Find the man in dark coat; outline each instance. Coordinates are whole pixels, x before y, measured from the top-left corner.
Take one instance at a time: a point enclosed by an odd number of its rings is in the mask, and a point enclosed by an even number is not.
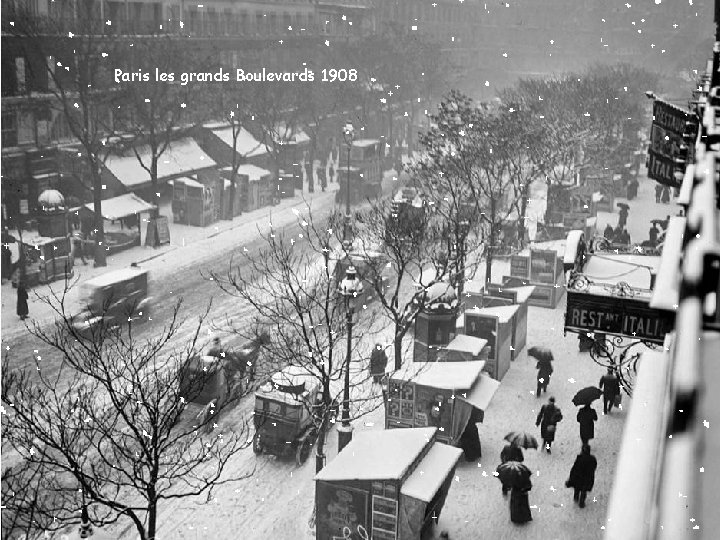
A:
[[[588,404],[587,404],[579,410],[577,415],[577,419],[580,429],[580,437],[583,445],[587,445],[590,439],[594,439],[594,424],[598,417],[596,411]]]
[[[322,163],[318,169],[316,173],[323,192],[327,189],[327,178],[326,165]]]
[[[649,242],[651,246],[655,247],[657,244],[658,237],[660,232],[657,226],[654,222],[649,230]]]
[[[557,423],[562,420],[562,414],[560,410],[555,404],[555,397],[550,397],[547,404],[543,405],[540,410],[536,420],[536,426],[540,426],[541,430],[541,436],[543,440],[543,445],[547,453],[551,453],[551,446],[554,441]]]
[[[3,243],[2,246],[2,258],[1,265],[2,275],[2,279],[11,279],[12,271],[12,253],[10,249],[7,244]]]
[[[615,240],[618,242],[625,245],[630,245],[631,243],[631,239],[627,229],[623,228],[618,240]]]
[[[627,198],[630,200],[634,199],[637,195],[639,184],[638,179],[634,178],[628,183],[627,190]]]
[[[618,378],[614,374],[613,368],[609,367],[607,369],[607,373],[601,377],[598,387],[603,391],[603,408],[604,414],[609,414],[614,404],[616,398],[620,393],[620,386]]]
[[[17,287],[17,298],[16,311],[21,320],[27,319],[29,313],[28,304],[28,294],[23,280],[19,280]]]
[[[614,231],[611,225],[607,224],[603,235],[608,241],[612,242],[614,237]]]
[[[530,509],[528,494],[532,488],[532,484],[529,477],[524,476],[520,479],[518,479],[511,489],[510,506],[511,522],[518,524],[522,524],[531,521],[532,517]]]
[[[628,207],[624,206],[623,205],[620,209],[619,213],[618,226],[624,228],[627,223],[628,214],[629,212]]]
[[[374,383],[380,383],[385,375],[388,361],[387,355],[383,349],[382,345],[378,343],[375,346],[371,354],[370,361],[370,372]]]
[[[670,201],[670,190],[668,186],[664,186],[664,187],[662,191],[661,202],[667,205]]]
[[[619,225],[614,229],[613,234],[613,242],[616,243],[620,243],[621,241],[622,233],[623,229]]]
[[[591,491],[594,485],[595,473],[597,466],[597,460],[590,452],[590,446],[586,444],[582,447],[581,454],[578,455],[571,470],[566,486],[574,489],[574,501],[579,503],[580,508],[584,508],[588,491]]]
[[[537,382],[536,397],[540,397],[541,391],[545,391],[547,394],[547,389],[553,369],[551,361],[538,361],[536,367],[537,371]]]
[[[500,454],[501,464],[511,461],[524,462],[524,457],[522,451],[520,447],[513,443],[509,443],[505,445]],[[505,497],[510,490],[512,486],[510,484],[502,483],[502,493]]]

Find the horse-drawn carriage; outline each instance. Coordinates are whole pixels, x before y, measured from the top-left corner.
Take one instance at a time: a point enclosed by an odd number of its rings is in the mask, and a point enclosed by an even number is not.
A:
[[[255,434],[253,440],[253,449],[256,454],[267,453],[282,457],[294,455],[296,463],[300,466],[308,457],[317,438],[317,422],[316,413],[320,396],[320,386],[317,380],[303,369],[296,366],[289,366],[275,374],[256,391],[254,417]]]

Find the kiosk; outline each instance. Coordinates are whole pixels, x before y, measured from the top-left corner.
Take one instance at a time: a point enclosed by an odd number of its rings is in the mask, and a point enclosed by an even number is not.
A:
[[[437,428],[421,428],[401,430],[369,431],[357,433],[349,444],[324,468],[315,477],[316,540],[365,540],[421,540],[441,514],[462,450],[437,442]]]
[[[391,376],[387,399],[385,424],[387,429],[398,428],[427,427],[439,427],[438,439],[453,445],[457,444],[469,421],[482,422],[485,411],[499,386],[498,382],[481,373],[485,365],[482,361],[469,362],[441,363],[414,363]]]
[[[518,306],[514,336],[514,342],[513,346],[516,350],[516,354],[526,346],[527,338],[528,305],[531,297],[535,290],[534,286],[505,287],[497,284],[487,284],[487,294],[492,297],[496,297],[510,299],[514,305]]]
[[[529,305],[554,309],[566,292],[563,263],[563,259],[553,250],[531,250],[522,254],[511,256],[510,276],[503,276],[503,287],[514,288],[520,286],[535,286],[528,301]]]
[[[456,362],[479,361],[487,361],[489,349],[487,345],[487,340],[471,336],[463,335],[458,335],[444,348],[439,351],[437,359],[438,362]]]
[[[488,359],[484,370],[497,380],[501,380],[509,369],[510,363],[514,358],[513,340],[515,320],[518,310],[518,306],[513,305],[509,306],[500,306],[489,308],[467,310],[457,321],[457,330],[462,333],[487,340],[488,348]]]
[[[25,286],[29,288],[41,284],[49,283],[56,280],[69,278],[73,277],[73,257],[71,253],[71,239],[67,236],[52,238],[36,236],[28,238],[23,238],[18,247],[24,251],[25,277]],[[13,285],[17,286],[20,276],[19,264],[12,278]]]

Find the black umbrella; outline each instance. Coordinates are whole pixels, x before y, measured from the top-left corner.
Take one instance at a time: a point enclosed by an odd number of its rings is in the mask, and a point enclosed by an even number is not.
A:
[[[576,393],[572,400],[573,404],[577,406],[589,404],[598,399],[602,396],[602,391],[598,388],[594,386],[589,386],[582,389]]]
[[[542,362],[552,362],[554,359],[552,352],[548,348],[539,346],[534,346],[528,349],[528,355],[537,359]]]
[[[538,444],[537,439],[532,435],[526,432],[522,432],[512,431],[504,437],[505,440],[518,446],[526,449],[531,448],[538,449]]]
[[[524,463],[515,461],[508,461],[499,465],[496,470],[496,476],[500,479],[503,484],[512,486],[517,484],[520,481],[528,478],[533,474]]]
[[[622,208],[629,209],[629,205],[625,203],[621,202],[619,202],[615,204],[618,208]]]

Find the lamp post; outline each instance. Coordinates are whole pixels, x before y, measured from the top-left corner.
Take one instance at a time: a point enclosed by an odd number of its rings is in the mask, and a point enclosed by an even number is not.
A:
[[[345,278],[340,282],[339,293],[345,298],[346,306],[347,342],[346,362],[344,382],[343,403],[343,407],[341,415],[341,424],[338,428],[338,453],[351,441],[353,428],[350,422],[350,412],[349,408],[350,396],[350,372],[351,350],[354,303],[357,296],[362,292],[363,288],[362,282],[358,278],[357,272],[354,266],[350,265],[347,269]]]
[[[351,217],[350,212],[350,156],[352,145],[354,138],[354,127],[352,123],[347,121],[343,129],[343,135],[347,148],[347,158],[346,181],[345,191],[346,197],[346,211],[343,234],[343,242],[346,253],[349,253],[350,247],[350,240],[349,236],[350,230],[350,221]]]

